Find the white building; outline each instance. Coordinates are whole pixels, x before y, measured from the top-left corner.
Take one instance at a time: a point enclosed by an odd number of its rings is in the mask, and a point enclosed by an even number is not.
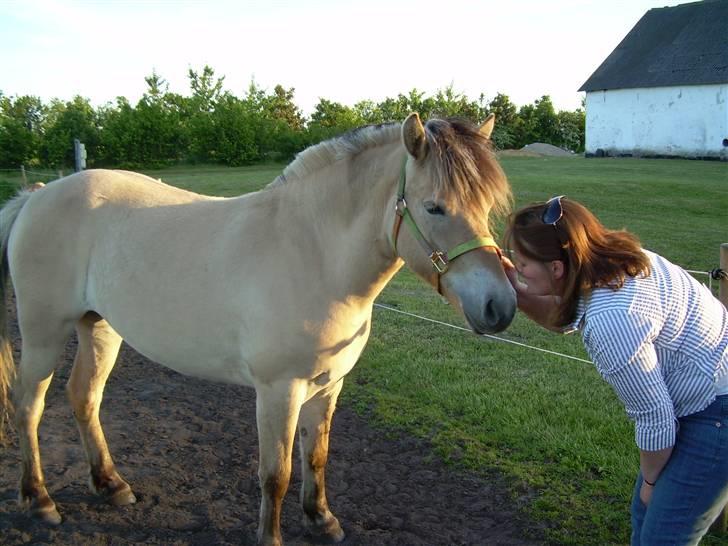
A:
[[[705,1],[649,10],[579,90],[586,92],[586,156],[624,156],[709,158],[728,160],[728,0],[705,0]]]

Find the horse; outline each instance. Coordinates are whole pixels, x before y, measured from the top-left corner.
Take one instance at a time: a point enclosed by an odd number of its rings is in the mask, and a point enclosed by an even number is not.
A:
[[[69,336],[76,330],[78,349],[66,388],[87,460],[92,491],[118,507],[136,502],[134,492],[115,467],[98,417],[103,391],[123,340],[140,353],[182,374],[255,387],[261,497],[257,540],[260,545],[282,545],[280,522],[282,499],[289,485],[294,437],[298,433],[302,471],[301,504],[307,531],[317,540],[342,542],[345,533],[329,506],[324,487],[331,421],[344,378],[353,367],[369,339],[374,299],[404,264],[437,290],[479,334],[502,331],[514,319],[516,296],[502,268],[499,249],[492,235],[493,218],[508,212],[512,201],[509,183],[494,155],[490,139],[494,118],[490,116],[479,126],[463,120],[432,118],[424,124],[415,112],[403,122],[366,126],[314,145],[299,153],[277,178],[259,191],[232,198],[206,196],[170,186],[138,173],[108,170],[82,171],[47,184],[40,192],[22,191],[0,210],[0,237],[2,302],[14,288],[21,341],[21,360],[16,369],[3,317],[0,351],[0,407],[14,417],[22,459],[19,500],[31,516],[56,525],[62,518],[48,493],[41,467],[37,431],[53,370]]]

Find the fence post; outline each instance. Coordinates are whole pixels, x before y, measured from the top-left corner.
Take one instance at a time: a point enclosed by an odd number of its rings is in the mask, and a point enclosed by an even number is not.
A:
[[[23,181],[23,185],[26,186],[28,185],[28,182],[26,173],[24,165],[20,165],[22,180]]]
[[[728,307],[728,243],[723,243],[720,247],[720,254],[719,267],[724,273],[719,281],[719,299],[727,309]],[[728,506],[726,506],[711,527],[712,532],[726,533],[728,530]]]

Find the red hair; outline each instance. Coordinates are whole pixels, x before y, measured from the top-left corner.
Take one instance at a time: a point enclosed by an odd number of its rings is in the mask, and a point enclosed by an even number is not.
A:
[[[543,262],[561,260],[564,264],[564,289],[561,302],[552,316],[554,326],[564,326],[573,321],[579,297],[598,287],[608,287],[615,290],[622,287],[626,278],[650,274],[650,263],[636,236],[624,230],[609,230],[583,205],[570,199],[562,198],[561,203],[563,215],[555,224],[545,224],[542,219],[546,203],[538,203],[527,206],[513,213],[506,231],[504,245],[505,249],[516,250],[531,259]]]

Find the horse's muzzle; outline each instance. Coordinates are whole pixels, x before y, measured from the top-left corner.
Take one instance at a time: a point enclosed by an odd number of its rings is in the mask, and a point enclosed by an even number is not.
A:
[[[506,329],[512,322],[516,312],[517,306],[517,302],[515,292],[511,295],[506,293],[491,297],[486,301],[481,309],[474,313],[465,308],[463,310],[466,318],[471,327],[478,334],[491,334],[500,332]]]

